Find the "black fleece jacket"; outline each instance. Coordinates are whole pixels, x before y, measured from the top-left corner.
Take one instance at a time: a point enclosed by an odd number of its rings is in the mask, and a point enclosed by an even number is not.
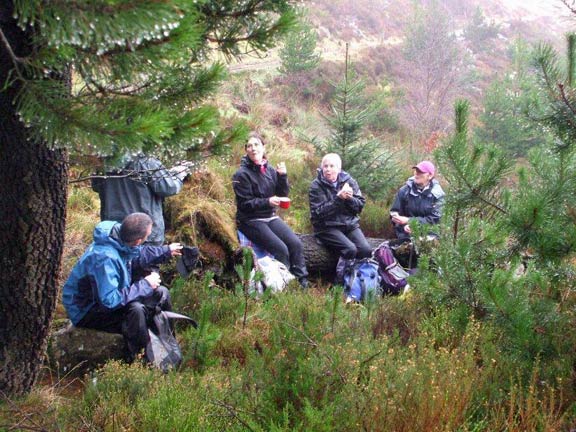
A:
[[[341,171],[338,176],[336,186],[324,178],[320,169],[316,178],[312,183],[309,192],[309,197],[311,220],[315,232],[323,231],[327,228],[336,228],[347,231],[359,227],[359,216],[365,204],[365,199],[362,195],[357,182],[346,171]],[[336,196],[346,182],[349,184],[353,191],[353,197],[347,200],[342,199]]]
[[[274,168],[265,163],[265,173],[260,173],[260,166],[255,164],[248,156],[244,156],[241,161],[241,165],[232,178],[236,201],[237,208],[236,221],[244,221],[262,218],[268,218],[275,215],[275,208],[269,204],[269,198],[273,196],[288,196],[290,189],[287,176],[278,174]]]

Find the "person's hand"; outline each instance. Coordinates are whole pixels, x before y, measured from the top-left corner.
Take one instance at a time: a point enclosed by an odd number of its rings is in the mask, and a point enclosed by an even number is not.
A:
[[[281,162],[277,164],[276,169],[277,173],[281,175],[283,175],[287,174],[287,171],[285,162]]]
[[[186,161],[181,161],[180,163],[174,166],[169,170],[172,175],[176,176],[179,180],[184,181],[185,178],[190,174],[192,165],[192,162]]]
[[[338,197],[345,200],[349,199],[353,197],[353,191],[351,187],[350,187],[348,183],[345,183],[341,190],[337,193]]]
[[[269,204],[273,207],[278,207],[280,204],[280,197],[276,196],[273,196],[269,198]]]
[[[152,289],[156,289],[160,286],[161,280],[160,275],[156,272],[152,272],[144,278],[149,284],[150,285]]]
[[[183,247],[180,243],[176,242],[169,245],[169,247],[171,254],[172,257],[177,256],[181,256]]]
[[[409,222],[410,218],[405,216],[401,216],[397,214],[393,214],[391,219],[392,221],[393,222],[400,225],[407,225]]]
[[[407,223],[404,227],[404,232],[408,234],[411,234],[411,229],[409,225]]]

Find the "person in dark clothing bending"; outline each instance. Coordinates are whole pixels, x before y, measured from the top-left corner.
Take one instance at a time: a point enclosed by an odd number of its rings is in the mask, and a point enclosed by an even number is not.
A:
[[[106,178],[93,178],[91,187],[99,194],[101,206],[100,213],[102,222],[108,220],[120,222],[128,215],[135,212],[142,212],[150,215],[153,221],[152,232],[146,241],[147,245],[161,246],[164,242],[165,226],[163,214],[163,204],[164,198],[177,194],[182,188],[184,179],[189,172],[186,166],[177,166],[167,170],[158,159],[142,155],[138,155],[130,159],[121,170],[108,172]]]
[[[286,266],[305,289],[308,285],[307,272],[303,252],[303,247],[299,239],[294,233],[276,213],[276,209],[280,206],[281,198],[289,196],[289,186],[285,164],[281,162],[274,168],[270,166],[265,156],[265,144],[262,137],[257,132],[251,132],[247,143],[245,147],[246,155],[242,158],[240,167],[233,176],[233,188],[235,193],[237,209],[236,216],[237,227],[249,240],[265,249]]]
[[[309,192],[310,213],[315,235],[319,240],[331,250],[337,251],[341,258],[348,260],[358,258],[363,258],[371,256],[372,249],[366,239],[359,225],[359,216],[365,204],[365,199],[362,195],[357,182],[346,172],[341,169],[342,165],[340,155],[333,153],[324,155],[316,178],[311,184]]]

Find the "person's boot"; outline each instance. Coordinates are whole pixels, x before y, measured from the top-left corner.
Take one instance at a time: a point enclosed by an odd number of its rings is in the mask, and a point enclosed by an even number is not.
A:
[[[302,289],[307,289],[309,285],[309,282],[307,278],[305,277],[299,278],[299,283]]]

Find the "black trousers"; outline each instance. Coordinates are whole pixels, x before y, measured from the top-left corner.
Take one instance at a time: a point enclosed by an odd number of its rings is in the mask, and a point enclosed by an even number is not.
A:
[[[152,296],[134,301],[121,308],[114,310],[108,309],[95,305],[75,326],[114,333],[123,334],[126,347],[127,361],[132,362],[146,347],[149,341],[149,337],[148,330],[152,322],[152,319],[158,309],[170,311],[172,308],[169,291],[166,287],[161,286],[154,290]]]
[[[348,231],[342,229],[332,228],[328,228],[328,229],[315,233],[316,237],[330,250],[338,252],[341,257],[345,259],[364,258],[371,257],[372,249],[360,228],[355,228]]]
[[[246,221],[238,222],[238,229],[243,232],[247,238],[273,255],[275,259],[283,263],[298,280],[308,277],[308,274],[305,263],[302,244],[300,240],[282,219],[278,218],[268,222],[258,221]]]

